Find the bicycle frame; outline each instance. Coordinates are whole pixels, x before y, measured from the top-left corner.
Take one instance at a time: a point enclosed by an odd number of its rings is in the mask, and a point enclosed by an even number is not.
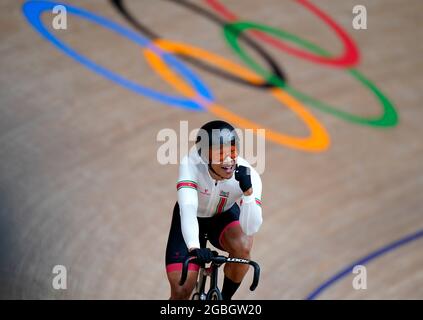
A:
[[[221,266],[213,262],[209,267],[200,267],[199,274],[196,286],[192,296],[192,300],[211,300],[212,293],[216,293],[217,297],[221,300],[221,293],[218,287],[218,269]],[[205,291],[206,287],[207,278],[210,278],[210,284],[208,292]]]
[[[209,267],[202,266],[199,271],[199,275],[196,287],[192,297],[193,300],[197,299],[200,300],[222,300],[220,289],[218,287],[218,270],[221,265],[225,263],[238,263],[251,265],[254,269],[254,274],[253,281],[250,287],[251,292],[255,290],[258,284],[260,273],[260,266],[255,262],[250,260],[238,258],[234,258],[217,255],[216,251],[212,252],[216,255],[211,259],[211,263]],[[185,283],[187,276],[189,262],[196,258],[188,256],[185,260],[183,264],[181,279],[179,284],[182,285]],[[207,277],[210,277],[210,284],[209,291],[205,292]]]

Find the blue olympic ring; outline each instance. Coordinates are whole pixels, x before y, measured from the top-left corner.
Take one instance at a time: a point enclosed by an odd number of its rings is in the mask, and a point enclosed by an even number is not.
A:
[[[150,40],[114,22],[85,10],[65,4],[48,1],[28,1],[22,6],[23,13],[32,27],[51,43],[70,57],[96,73],[120,85],[125,88],[158,101],[193,111],[205,111],[205,108],[199,103],[194,100],[163,94],[154,90],[144,87],[119,75],[100,65],[95,63],[86,57],[80,54],[65,44],[47,30],[41,20],[41,14],[48,10],[52,10],[55,6],[60,5],[64,6],[69,13],[78,16],[96,24],[100,25],[121,35],[134,42],[142,47],[149,47],[162,56],[164,60],[178,72],[180,73],[185,80],[193,86],[199,96],[204,97],[211,101],[215,100],[210,91],[204,83],[180,61],[172,55],[163,51],[152,43]]]

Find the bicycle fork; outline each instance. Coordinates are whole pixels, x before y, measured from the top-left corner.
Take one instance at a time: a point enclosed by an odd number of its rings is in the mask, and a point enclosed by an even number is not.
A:
[[[201,267],[199,273],[195,291],[192,297],[192,299],[197,300],[207,300],[207,295],[205,291],[206,287],[207,278],[210,277],[210,289],[214,289],[213,288],[217,289],[218,281],[218,266],[216,265],[212,265],[208,267]]]

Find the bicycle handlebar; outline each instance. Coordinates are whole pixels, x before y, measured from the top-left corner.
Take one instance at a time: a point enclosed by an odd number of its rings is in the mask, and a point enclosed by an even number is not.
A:
[[[238,258],[233,258],[217,255],[211,259],[211,263],[219,265],[226,263],[235,263],[248,264],[252,266],[254,270],[253,280],[250,288],[251,292],[255,290],[258,284],[260,275],[260,269],[259,265],[255,262],[250,260]],[[189,256],[184,259],[183,265],[181,278],[179,284],[181,287],[185,282],[187,277],[189,261],[197,259],[195,258],[197,257]]]

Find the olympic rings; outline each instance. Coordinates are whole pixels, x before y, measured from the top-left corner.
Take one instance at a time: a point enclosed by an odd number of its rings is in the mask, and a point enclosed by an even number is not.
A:
[[[215,69],[211,70],[234,80],[258,87],[270,87],[270,92],[276,99],[284,104],[300,118],[309,129],[310,135],[306,138],[291,136],[267,129],[266,139],[294,148],[309,151],[322,151],[329,147],[329,137],[324,127],[294,97],[323,111],[352,122],[376,126],[393,126],[398,122],[397,114],[392,104],[375,85],[354,69],[347,70],[363,84],[368,87],[379,100],[384,109],[383,115],[375,119],[356,116],[336,109],[312,98],[287,85],[279,73],[277,65],[262,49],[242,34],[244,30],[257,29],[261,36],[267,37],[267,33],[273,36],[287,39],[316,54],[311,56],[328,64],[341,65],[339,61],[346,58],[330,58],[326,51],[313,44],[287,32],[251,22],[241,22],[226,24],[203,9],[183,0],[175,3],[183,5],[223,24],[225,37],[232,48],[256,73],[208,51],[186,44],[157,39],[152,41],[116,23],[82,9],[65,5],[68,12],[112,31],[134,42],[142,48],[148,63],[158,74],[185,97],[166,95],[142,86],[119,75],[81,55],[51,34],[41,21],[41,14],[59,4],[51,1],[27,1],[23,6],[23,13],[32,27],[60,50],[92,71],[130,90],[158,101],[193,111],[202,111],[207,110],[237,126],[256,130],[263,128],[256,123],[233,113],[226,108],[216,103],[209,88],[202,82],[200,78],[169,52],[180,54],[185,58],[197,63],[207,62],[206,68],[215,67],[224,68],[225,72]],[[266,59],[272,67],[273,73],[262,68],[239,46],[238,39],[243,39]],[[342,37],[333,21],[315,8],[316,13]],[[146,28],[143,32],[152,39],[158,37]],[[122,0],[110,0],[116,5],[123,6]],[[302,5],[311,6],[306,0],[298,0]],[[217,0],[206,0],[210,4],[218,4]],[[348,50],[348,43],[344,41],[344,45]],[[272,41],[277,39],[271,37]]]
[[[379,101],[383,108],[383,114],[376,118],[369,118],[357,116],[337,109],[321,102],[296,90],[279,79],[268,73],[259,66],[240,46],[237,40],[240,33],[248,29],[256,29],[273,35],[279,37],[285,38],[297,44],[323,56],[328,56],[327,52],[318,46],[285,31],[256,23],[248,22],[236,22],[225,26],[224,31],[225,37],[231,47],[239,56],[243,61],[259,74],[275,85],[284,88],[286,91],[300,100],[322,111],[326,112],[343,119],[360,124],[384,127],[395,126],[398,121],[398,116],[396,111],[392,104],[386,96],[369,80],[362,75],[358,70],[352,69],[348,69],[349,73],[365,86],[369,88]]]
[[[300,118],[308,127],[310,131],[310,136],[305,138],[301,138],[285,135],[269,129],[266,129],[265,135],[268,140],[294,148],[309,151],[321,151],[327,149],[330,143],[328,134],[324,128],[312,115],[309,111],[297,101],[279,88],[270,89],[271,93],[276,99],[284,104]],[[243,78],[247,81],[257,81],[257,76],[246,68],[229,61],[224,58],[205,50],[185,44],[162,39],[154,41],[155,45],[167,52],[171,52],[175,54],[180,54],[204,60],[214,65],[224,65],[226,69]],[[162,78],[187,97],[193,98],[197,94],[169,69],[159,56],[149,49],[144,49],[144,56],[151,66]],[[263,127],[256,123],[232,113],[226,108],[211,101],[207,97],[203,97],[197,100],[201,104],[206,106],[209,111],[224,119],[229,121],[239,127],[250,128],[256,130]]]
[[[205,109],[194,100],[185,99],[164,94],[142,86],[123,77],[95,63],[69,47],[48,31],[41,21],[41,14],[48,10],[52,10],[58,3],[47,1],[30,1],[23,4],[23,13],[33,28],[60,50],[87,68],[104,77],[128,89],[137,93],[168,104],[194,111],[202,111]],[[138,34],[109,20],[79,8],[62,4],[66,7],[67,12],[85,19],[91,22],[102,26],[117,33],[143,47],[152,46],[151,42]],[[172,59],[167,53],[162,56],[170,65],[183,75],[184,79],[194,86],[197,92],[211,100],[213,99],[208,89],[195,74],[176,59]]]
[[[275,85],[264,82],[260,77],[260,81],[256,82],[245,81],[243,78],[227,72],[218,65],[214,68],[209,65],[204,64],[199,60],[186,57],[188,56],[183,56],[184,60],[193,64],[209,72],[211,72],[226,79],[257,88],[266,89]],[[126,7],[124,0],[109,0],[116,10],[136,29],[152,40],[160,38],[160,36],[139,22]],[[267,63],[275,76],[284,80],[286,79],[284,74],[280,69],[278,65],[266,51],[246,35],[242,35],[241,38],[248,46],[259,54]],[[227,23],[212,13],[193,3],[187,2],[183,0],[167,0],[184,7],[209,19],[217,23],[223,27]]]
[[[330,65],[338,67],[347,67],[355,65],[359,62],[359,52],[355,44],[345,31],[333,20],[321,10],[312,4],[307,0],[297,0],[298,3],[302,5],[317,16],[331,28],[342,42],[344,47],[344,52],[342,56],[336,58],[326,56],[328,55],[320,56],[311,54],[286,45],[280,41],[260,32],[254,32],[253,35],[278,49],[283,50],[300,58],[312,61],[313,62]],[[220,3],[219,0],[204,0],[208,5],[222,16],[233,22],[239,20],[236,16]]]

